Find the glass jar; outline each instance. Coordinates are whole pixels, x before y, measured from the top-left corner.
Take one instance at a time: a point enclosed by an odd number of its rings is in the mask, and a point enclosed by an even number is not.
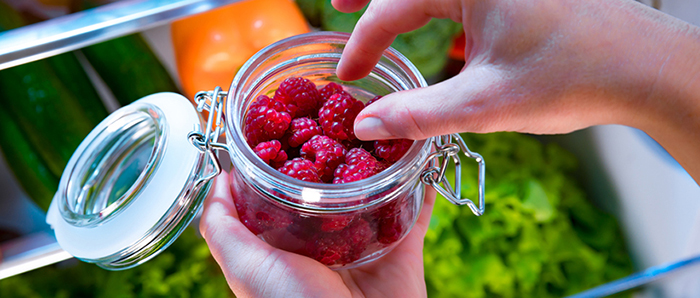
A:
[[[316,32],[288,38],[267,47],[248,60],[234,78],[227,93],[217,87],[214,91],[198,93],[195,99],[198,111],[209,110],[208,121],[204,122],[183,96],[170,93],[161,93],[145,97],[115,112],[96,127],[81,144],[69,161],[46,219],[55,230],[58,242],[66,251],[83,260],[113,270],[130,268],[146,261],[167,247],[199,212],[213,178],[221,171],[215,150],[228,151],[232,167],[230,178],[231,190],[241,222],[261,239],[276,247],[311,257],[333,269],[351,268],[373,261],[389,252],[411,229],[421,211],[425,185],[430,185],[456,204],[467,204],[477,216],[483,212],[484,161],[479,155],[470,151],[458,135],[454,135],[415,141],[406,154],[387,169],[369,178],[345,184],[326,184],[301,181],[282,174],[259,159],[245,141],[243,121],[250,105],[259,95],[273,93],[281,81],[290,76],[305,77],[320,86],[339,81],[334,72],[349,35],[344,33]],[[375,96],[426,86],[426,82],[414,66],[397,51],[388,48],[370,75],[358,81],[340,83],[348,93],[365,102]],[[479,205],[460,197],[460,148],[466,157],[475,159],[479,165]],[[443,176],[449,162],[454,162],[457,176],[454,188]],[[226,133],[226,143],[217,142],[223,129]]]

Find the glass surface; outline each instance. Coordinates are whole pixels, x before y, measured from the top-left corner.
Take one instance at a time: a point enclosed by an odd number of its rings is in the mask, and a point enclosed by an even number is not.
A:
[[[377,95],[384,95],[392,92],[426,86],[424,79],[405,57],[393,50],[388,50],[369,76],[357,81],[341,82],[334,72],[349,34],[329,32],[318,32],[289,38],[267,47],[250,59],[241,69],[232,83],[226,108],[227,121],[227,136],[232,160],[231,189],[241,222],[260,238],[273,246],[313,258],[333,269],[345,269],[359,266],[377,259],[390,251],[408,233],[418,217],[422,203],[424,187],[419,178],[430,150],[430,140],[416,141],[403,157],[387,169],[369,178],[344,184],[326,184],[301,181],[282,174],[259,159],[245,141],[242,125],[246,112],[254,100],[261,94],[272,95],[281,81],[292,76],[307,78],[320,87],[330,82],[337,82],[356,98],[365,102]]]
[[[138,193],[142,185],[147,182],[151,172],[155,169],[162,153],[162,148],[164,123],[157,107],[151,106],[145,106],[132,111],[124,112],[98,134],[79,158],[69,177],[69,181],[64,193],[64,203],[61,209],[62,214],[66,220],[77,226],[89,226],[98,224],[117,214],[120,209],[125,207]]]

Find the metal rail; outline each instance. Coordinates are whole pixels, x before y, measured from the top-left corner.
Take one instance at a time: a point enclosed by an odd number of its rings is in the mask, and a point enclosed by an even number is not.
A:
[[[76,13],[0,33],[0,70],[29,62],[38,60],[132,33],[145,30],[185,16],[203,12],[224,5],[237,2],[242,0],[124,0],[81,12]]]

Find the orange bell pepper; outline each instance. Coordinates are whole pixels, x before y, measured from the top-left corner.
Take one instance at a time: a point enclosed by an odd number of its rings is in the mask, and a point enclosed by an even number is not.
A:
[[[182,89],[187,97],[192,100],[197,91],[213,90],[215,86],[220,86],[223,90],[227,90],[235,74],[245,61],[265,46],[287,37],[309,32],[308,24],[296,4],[291,0],[246,0],[176,21],[171,24],[171,31],[176,63]]]

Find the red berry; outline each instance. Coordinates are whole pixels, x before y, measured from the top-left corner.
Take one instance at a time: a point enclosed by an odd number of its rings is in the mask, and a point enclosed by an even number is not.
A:
[[[353,148],[348,151],[345,160],[346,164],[342,164],[338,166],[334,174],[333,184],[347,183],[364,179],[372,176],[380,172],[385,169],[385,165],[379,161],[367,151],[361,148]]]
[[[401,158],[406,153],[413,143],[413,140],[403,139],[392,139],[390,140],[379,140],[375,141],[374,146],[375,154],[379,157],[391,163],[395,162]]]
[[[269,205],[263,202],[255,204],[247,200],[247,198],[240,198],[235,195],[234,201],[240,221],[252,232],[257,235],[271,229],[286,228],[292,223],[292,218],[289,213],[277,207]]]
[[[284,80],[279,86],[275,93],[274,98],[282,102],[287,106],[293,117],[315,116],[316,115],[321,104],[319,93],[314,83],[302,77],[291,77]]]
[[[322,181],[327,182],[332,182],[336,168],[336,167],[346,161],[345,160],[346,150],[340,143],[326,136],[320,135],[316,135],[302,145],[300,152],[301,156],[314,162],[314,165],[318,171],[318,174]]]
[[[287,112],[283,104],[265,95],[260,95],[257,99],[250,107],[246,116],[244,128],[246,137],[248,144],[252,147],[262,142],[282,137],[289,126],[292,117]]]
[[[288,176],[301,180],[311,182],[322,182],[317,173],[317,169],[311,161],[301,158],[294,158],[294,159],[286,161],[283,166],[277,170]]]
[[[368,106],[373,103],[382,98],[382,97],[383,96],[380,95],[376,96],[368,101],[365,105],[366,106]]]
[[[400,222],[398,217],[390,217],[392,218],[383,219],[379,220],[379,226],[378,230],[377,241],[383,244],[388,245],[393,243],[399,240],[402,234],[403,230],[403,226]]]
[[[318,234],[311,237],[313,238],[306,243],[306,249],[310,257],[325,265],[343,264],[343,261],[351,252],[353,246],[344,239],[340,237],[330,237],[323,234]]]
[[[325,86],[323,88],[319,89],[319,92],[321,100],[325,103],[331,96],[335,94],[344,93],[350,95],[345,91],[344,91],[342,86],[334,82],[330,82]]]
[[[289,146],[293,147],[297,147],[301,145],[316,135],[320,135],[323,133],[322,130],[315,121],[309,118],[296,118],[291,121],[289,131],[290,135],[287,141]]]
[[[385,245],[388,245],[399,240],[404,230],[404,227],[401,220],[401,216],[402,206],[407,202],[402,198],[391,201],[379,208],[374,215],[377,221],[378,226],[377,230],[377,241]]]
[[[281,149],[281,143],[277,140],[268,141],[260,143],[254,148],[254,152],[266,163],[270,165],[274,168],[279,168],[284,164],[287,159],[287,155],[285,151]]]
[[[359,218],[358,220],[339,232],[329,233],[320,233],[313,236],[311,240],[307,242],[306,247],[309,256],[326,265],[346,264],[354,261],[360,258],[362,253],[367,247],[373,235],[372,230],[368,222]]]
[[[330,98],[321,108],[319,112],[319,122],[324,132],[324,134],[332,138],[340,141],[345,140],[352,140],[356,139],[354,132],[354,121],[356,117],[364,107],[364,104],[347,94],[333,94]]]
[[[336,215],[337,216],[323,217],[321,225],[321,230],[325,232],[330,232],[337,231],[341,230],[350,224],[355,218],[354,216]]]

